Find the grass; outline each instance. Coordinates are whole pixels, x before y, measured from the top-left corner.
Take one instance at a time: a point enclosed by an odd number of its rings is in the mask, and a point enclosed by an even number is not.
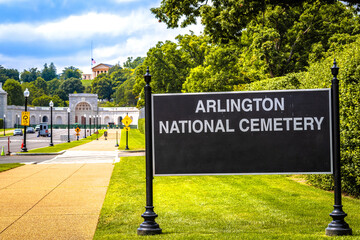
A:
[[[78,141],[71,141],[69,144],[68,142],[57,144],[51,147],[37,148],[38,149],[28,150],[27,154],[28,153],[56,153],[65,150],[81,145],[88,143],[96,139],[96,134],[92,134],[92,136],[88,136],[87,138],[83,138]],[[102,133],[106,130],[99,130],[99,136],[97,137],[100,137],[104,134]]]
[[[3,172],[11,169],[14,168],[24,165],[25,164],[15,163],[10,163],[8,164],[0,164],[0,172]]]
[[[92,86],[91,85],[93,81],[94,80],[81,80],[82,84],[84,87],[88,86]]]
[[[140,132],[138,129],[131,129],[128,133],[128,146],[129,150],[144,150],[145,148],[145,135],[141,133]],[[125,132],[122,128],[121,133],[121,135],[119,147],[119,150],[124,150],[126,146],[126,130]]]
[[[155,220],[163,230],[163,234],[152,236],[137,236],[136,231],[140,224],[144,221],[141,215],[145,210],[145,164],[144,157],[129,157],[121,159],[115,166],[106,197],[102,209],[94,239],[237,239],[331,239],[325,236],[325,229],[331,221],[329,214],[333,209],[333,193],[321,190],[295,181],[284,175],[269,175],[255,176],[251,175],[235,176],[194,176],[154,177],[154,200],[155,212],[160,216]],[[343,199],[344,211],[349,214],[345,219],[353,230],[353,236],[339,237],[335,239],[360,239],[360,200],[344,197]]]

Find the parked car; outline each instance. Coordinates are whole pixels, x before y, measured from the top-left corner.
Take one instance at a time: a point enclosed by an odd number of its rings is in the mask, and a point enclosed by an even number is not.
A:
[[[35,130],[37,133],[40,129],[40,125],[36,125]]]
[[[35,129],[32,127],[27,127],[26,132],[27,133],[35,133]]]
[[[18,135],[23,136],[23,134],[22,129],[15,129],[13,133],[13,137],[14,136]]]

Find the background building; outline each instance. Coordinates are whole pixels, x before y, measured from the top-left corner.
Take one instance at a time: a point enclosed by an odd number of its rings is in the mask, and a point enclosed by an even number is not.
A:
[[[127,114],[134,121],[130,124],[137,127],[139,115],[139,110],[134,107],[98,107],[98,94],[78,93],[80,94],[70,94],[69,97],[70,119],[70,124],[80,123],[78,124],[94,125],[94,123],[103,125],[121,125],[121,121]],[[6,117],[6,128],[12,128],[21,124],[21,112],[24,111],[24,106],[19,106],[7,105],[7,93],[2,89],[2,85],[0,82],[0,116],[2,119],[5,113]],[[28,107],[28,111],[30,112],[30,125],[35,125],[41,122],[50,122],[50,107]],[[53,107],[53,125],[67,125],[68,121],[67,118],[68,116],[67,111],[68,107]]]

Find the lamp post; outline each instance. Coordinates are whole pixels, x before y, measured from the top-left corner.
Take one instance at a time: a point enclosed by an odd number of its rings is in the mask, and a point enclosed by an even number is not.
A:
[[[53,146],[53,128],[52,124],[53,126],[53,121],[52,117],[53,113],[52,115],[53,108],[53,104],[52,99],[49,104],[51,112],[50,113],[50,118],[51,130],[51,134],[50,132],[51,136],[49,137],[51,137],[49,146]]]
[[[100,126],[100,130],[102,128],[101,125],[101,115],[99,115],[99,119],[100,125],[99,123]]]
[[[70,108],[67,109],[68,117],[68,142],[70,142]]]
[[[85,132],[84,130],[85,134],[84,136],[85,136],[86,139],[86,114],[84,114],[85,122],[84,126],[85,128]]]
[[[4,114],[3,124],[4,130],[4,137],[5,135],[5,129],[6,119],[6,115]]]
[[[92,118],[90,114],[89,117],[89,121],[90,127],[89,128],[90,132],[89,130],[89,136],[91,136],[91,128],[92,122],[91,124]]]
[[[22,152],[27,152],[26,141],[26,125],[24,125],[24,134],[23,143]],[[25,112],[27,112],[27,100],[30,94],[29,90],[26,88],[25,92],[24,90],[25,104]]]

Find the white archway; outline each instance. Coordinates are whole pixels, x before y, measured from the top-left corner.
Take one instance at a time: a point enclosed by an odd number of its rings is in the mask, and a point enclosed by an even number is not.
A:
[[[55,120],[55,124],[62,124],[62,117],[61,116],[57,116]]]

